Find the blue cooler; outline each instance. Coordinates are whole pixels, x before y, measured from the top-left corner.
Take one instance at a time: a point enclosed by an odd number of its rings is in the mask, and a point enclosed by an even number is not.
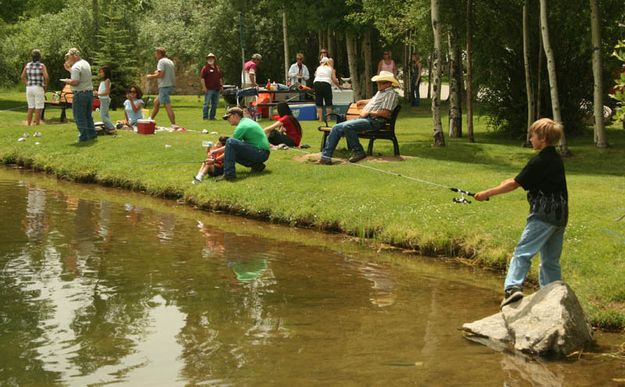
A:
[[[316,120],[316,108],[314,104],[299,104],[295,105],[288,105],[293,113],[294,117],[295,117],[299,120]]]

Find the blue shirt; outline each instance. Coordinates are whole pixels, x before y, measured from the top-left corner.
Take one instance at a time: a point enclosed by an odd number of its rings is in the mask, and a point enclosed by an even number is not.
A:
[[[141,104],[141,108],[136,112],[132,109],[131,101],[127,99],[124,102],[124,109],[128,119],[130,125],[136,125],[138,120],[143,118],[142,109],[144,105],[144,101],[141,99],[137,99],[134,101],[136,106]]]

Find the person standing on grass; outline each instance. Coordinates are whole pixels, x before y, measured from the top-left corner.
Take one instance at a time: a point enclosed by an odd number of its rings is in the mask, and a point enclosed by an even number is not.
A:
[[[253,120],[245,117],[242,109],[238,107],[234,107],[229,109],[223,117],[230,125],[235,126],[234,132],[232,137],[227,139],[224,154],[224,160],[223,175],[219,177],[226,180],[234,180],[236,177],[235,163],[239,163],[247,167],[251,167],[252,172],[262,172],[265,168],[264,162],[269,158],[270,152],[270,148],[268,140],[261,126]]]
[[[209,53],[206,58],[207,62],[203,67],[200,74],[200,82],[204,93],[203,116],[203,120],[215,120],[216,112],[219,101],[219,96],[223,91],[223,75],[220,68],[216,63],[216,58],[213,53]],[[210,115],[209,112],[209,103],[210,105]]]
[[[44,94],[49,80],[49,78],[46,66],[41,61],[41,51],[35,48],[31,53],[31,62],[28,62],[23,69],[21,76],[22,81],[26,84],[26,94],[28,106],[27,117],[27,125],[30,126],[33,120],[33,112],[35,116],[34,124],[39,125],[41,121],[41,114],[44,108],[45,98]]]
[[[358,109],[362,109],[359,118],[342,122],[337,124],[331,129],[325,146],[321,154],[319,164],[326,165],[332,165],[332,156],[341,137],[345,136],[348,146],[353,152],[348,161],[354,163],[366,158],[366,154],[358,138],[358,132],[376,131],[383,127],[391,118],[392,113],[399,103],[399,95],[395,92],[393,88],[399,86],[399,82],[392,73],[383,71],[378,75],[374,76],[371,80],[377,83],[378,91],[370,100],[361,100],[357,102]]]
[[[523,298],[523,283],[531,266],[531,260],[539,251],[541,260],[539,275],[539,283],[541,287],[555,281],[561,280],[560,258],[562,250],[564,232],[568,219],[568,192],[563,161],[555,148],[562,135],[563,126],[546,117],[533,123],[529,128],[530,140],[534,149],[540,151],[527,164],[517,176],[503,181],[499,185],[475,194],[475,199],[479,201],[487,200],[491,196],[510,192],[520,187],[528,191],[527,197],[530,207],[526,225],[513,254],[504,284],[504,298],[501,304],[502,307]]]
[[[111,84],[110,80],[111,76],[111,71],[110,67],[105,65],[100,68],[99,73],[99,77],[101,80],[97,92],[94,93],[100,101],[100,111],[101,119],[104,125],[105,130],[108,134],[112,132],[116,129],[112,122],[109,113],[109,109],[111,101],[110,94],[111,88]]]
[[[161,105],[164,105],[172,128],[177,128],[175,117],[170,97],[174,90],[176,82],[175,81],[175,66],[172,60],[167,57],[165,48],[159,47],[155,49],[154,55],[158,62],[157,65],[157,69],[151,74],[147,74],[147,79],[157,79],[158,83],[159,93],[158,97],[155,99],[152,112],[150,118],[153,120],[157,115]]]
[[[97,138],[92,115],[93,105],[93,89],[91,67],[87,61],[81,58],[78,48],[70,48],[66,55],[67,59],[66,63],[70,68],[71,78],[62,80],[66,83],[70,85],[73,93],[72,108],[73,115],[79,132],[78,142],[82,142],[92,140]]]

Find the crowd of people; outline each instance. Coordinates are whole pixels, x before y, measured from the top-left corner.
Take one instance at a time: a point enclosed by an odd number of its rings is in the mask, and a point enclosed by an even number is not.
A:
[[[563,163],[555,148],[563,132],[562,126],[550,119],[537,120],[529,129],[531,144],[539,152],[515,178],[505,180],[496,186],[475,194],[475,199],[479,201],[523,187],[528,193],[530,212],[525,229],[513,255],[504,286],[505,293],[501,308],[523,298],[523,283],[530,267],[532,257],[541,252],[540,287],[561,279],[560,260],[564,232],[568,218],[568,194]],[[220,137],[216,146],[209,146],[206,159],[193,179],[193,184],[201,183],[206,174],[221,180],[235,180],[237,162],[257,173],[265,169],[272,146],[301,147],[302,127],[287,103],[278,103],[278,120],[264,128],[248,116],[244,106],[230,107],[222,118],[235,127],[231,137]],[[352,152],[349,163],[361,162],[366,156],[357,133],[379,130],[391,117],[392,112],[399,103],[397,68],[388,50],[378,64],[378,72],[371,80],[377,84],[377,92],[371,99],[356,102],[361,112],[359,118],[338,123],[332,127],[319,161],[320,165],[332,165],[332,157],[340,138],[345,137]],[[61,80],[73,90],[72,110],[79,133],[78,142],[93,141],[97,136],[92,116],[93,98],[98,97],[103,125],[106,131],[116,130],[109,115],[111,84],[111,68],[103,65],[98,72],[100,83],[95,93],[93,89],[91,66],[76,48],[70,48],[66,54],[64,68],[70,72],[70,77]],[[30,61],[24,67],[20,78],[25,82],[28,107],[27,124],[39,125],[44,104],[44,94],[49,78],[46,66],[41,62],[41,52],[33,49]],[[156,70],[145,77],[149,80],[156,78],[159,90],[150,118],[154,119],[163,105],[173,128],[177,128],[175,114],[170,100],[176,84],[174,62],[167,57],[165,49],[156,47],[154,54],[157,61]],[[223,90],[223,74],[213,53],[209,53],[199,76],[204,94],[203,119],[214,120],[220,94]],[[340,88],[328,49],[322,49],[313,82],[318,116],[322,117],[322,107],[328,114],[332,112],[332,84]],[[124,105],[125,125],[132,127],[142,118],[143,104],[141,88],[133,84],[128,90]],[[257,68],[262,60],[261,54],[255,54],[244,64],[241,74],[242,88],[258,88]],[[303,62],[304,56],[298,52],[295,62],[288,71],[289,85],[304,86],[310,79],[310,72]],[[418,105],[421,65],[419,55],[413,54],[410,62],[413,105]]]

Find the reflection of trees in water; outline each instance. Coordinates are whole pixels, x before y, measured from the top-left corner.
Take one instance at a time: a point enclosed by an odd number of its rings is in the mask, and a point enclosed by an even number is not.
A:
[[[0,200],[2,204],[2,222],[0,222],[0,264],[2,268],[0,272],[0,354],[0,383],[4,385],[40,385],[53,383],[60,378],[60,373],[47,371],[34,342],[40,342],[46,332],[39,325],[39,319],[47,314],[48,304],[41,298],[41,290],[38,285],[45,248],[45,242],[48,232],[48,219],[45,212],[46,208],[45,191],[35,187],[17,184],[13,186],[0,186]],[[29,249],[33,249],[33,255],[29,254]]]
[[[395,291],[395,285],[388,269],[382,265],[372,262],[363,262],[356,259],[346,257],[345,261],[350,266],[356,269],[362,276],[362,277],[371,282],[370,300],[372,304],[382,308],[390,306],[394,304],[397,298]]]

